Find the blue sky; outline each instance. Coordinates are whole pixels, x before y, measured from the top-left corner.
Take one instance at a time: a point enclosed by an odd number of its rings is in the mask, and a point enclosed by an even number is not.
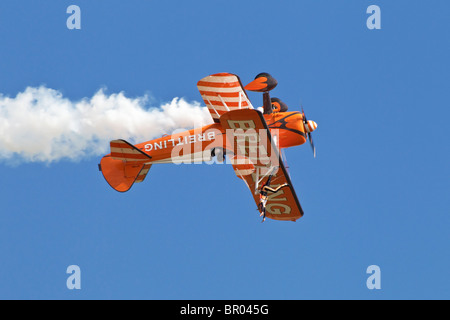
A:
[[[109,93],[125,92],[130,98],[148,94],[161,104],[176,97],[202,102],[195,83],[204,76],[219,72],[237,73],[246,84],[261,72],[270,72],[280,83],[272,93],[297,111],[301,100],[309,118],[319,123],[314,136],[318,156],[314,160],[308,145],[286,150],[292,180],[306,215],[295,223],[268,220],[262,225],[249,191],[227,165],[153,165],[145,182],[120,195],[109,187],[97,168],[101,155],[75,161],[65,160],[48,163],[3,160],[0,164],[0,299],[324,299],[449,299],[449,290],[449,144],[447,140],[447,122],[450,115],[448,17],[450,2],[442,0],[426,1],[233,1],[7,1],[0,2],[0,94],[13,97],[28,87],[48,86],[74,101],[91,96],[103,87]],[[66,267],[77,264],[81,269],[82,290],[66,289]],[[368,30],[366,8],[373,3],[381,7],[382,30]],[[74,3],[81,8],[81,30],[66,29],[67,8]],[[381,290],[368,290],[366,268],[372,264],[381,267]],[[249,94],[254,106],[263,103],[259,94]]]

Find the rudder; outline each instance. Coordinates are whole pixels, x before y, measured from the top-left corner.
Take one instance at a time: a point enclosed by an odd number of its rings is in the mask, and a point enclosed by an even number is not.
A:
[[[99,167],[105,179],[112,188],[120,192],[125,192],[129,190],[135,182],[142,182],[151,166],[148,162],[151,160],[151,157],[124,140],[114,140],[110,142],[111,150],[111,154],[103,157],[100,163]]]

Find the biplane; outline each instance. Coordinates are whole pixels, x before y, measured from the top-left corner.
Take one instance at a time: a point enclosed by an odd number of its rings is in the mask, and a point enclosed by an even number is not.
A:
[[[316,153],[311,134],[317,127],[316,123],[306,118],[304,111],[288,111],[287,105],[279,99],[270,97],[270,91],[276,87],[278,83],[272,76],[266,73],[260,73],[247,85],[243,86],[238,76],[230,73],[218,73],[206,77],[197,82],[197,86],[213,120],[211,124],[183,132],[177,133],[134,145],[122,139],[110,141],[111,153],[103,157],[99,165],[99,169],[110,186],[120,192],[127,192],[134,183],[139,183],[144,181],[152,165],[162,163],[190,163],[210,161],[225,162],[231,164],[237,177],[244,181],[250,190],[258,210],[264,221],[266,217],[274,220],[295,221],[304,214],[284,162],[283,149],[303,144],[309,140],[315,158]],[[245,90],[263,93],[263,107],[254,109]]]

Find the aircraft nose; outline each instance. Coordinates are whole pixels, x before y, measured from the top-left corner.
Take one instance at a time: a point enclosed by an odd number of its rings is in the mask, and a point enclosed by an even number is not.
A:
[[[306,131],[310,133],[317,129],[317,123],[311,120],[308,120],[306,124],[305,123],[305,127]]]

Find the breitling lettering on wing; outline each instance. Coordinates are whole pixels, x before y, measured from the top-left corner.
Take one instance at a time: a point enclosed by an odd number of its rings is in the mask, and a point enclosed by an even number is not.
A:
[[[182,136],[175,139],[173,138],[157,142],[148,143],[144,146],[144,150],[148,152],[154,150],[164,149],[177,146],[199,142],[207,141],[211,141],[215,139],[215,131],[211,131],[206,133],[200,134]]]

